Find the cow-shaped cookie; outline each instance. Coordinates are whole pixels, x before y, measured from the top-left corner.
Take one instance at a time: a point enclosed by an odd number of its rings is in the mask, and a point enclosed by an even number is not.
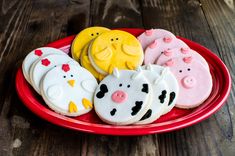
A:
[[[73,64],[65,64],[59,65],[48,72],[45,76],[41,84],[41,91],[43,99],[50,108],[59,113],[68,116],[78,116],[86,113],[90,111],[93,107],[93,98],[94,92],[97,86],[97,82],[93,75],[90,72],[76,64],[72,63]]]
[[[140,120],[150,107],[152,91],[151,87],[145,77],[141,69],[137,71],[131,70],[122,70],[118,71],[115,67],[113,74],[109,75],[102,80],[96,90],[94,100],[94,104],[95,110],[98,116],[105,122],[111,124],[120,125],[124,125],[131,124]]]
[[[149,29],[151,30],[147,30],[143,33],[137,37],[140,42],[142,46],[143,50],[145,50],[149,44],[150,44],[155,40],[161,38],[176,38],[174,34],[169,31],[162,29]]]
[[[188,45],[181,40],[173,37],[170,37],[166,38],[160,38],[155,40],[149,45],[148,46],[145,50],[144,63],[145,65],[152,64],[153,64],[164,51],[176,48],[188,48]]]
[[[179,94],[176,104],[176,107],[183,108],[193,108],[199,105],[205,101],[207,99],[211,92],[212,88],[212,78],[210,74],[210,72],[203,64],[192,57],[186,57],[182,58],[177,58],[171,59],[164,64],[166,66],[170,67],[170,69],[176,77],[180,87]]]

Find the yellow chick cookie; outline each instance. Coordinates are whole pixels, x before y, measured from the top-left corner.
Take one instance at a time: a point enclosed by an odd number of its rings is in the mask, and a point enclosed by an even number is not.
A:
[[[89,60],[90,60],[93,67],[100,73],[104,75],[111,74],[113,70],[113,68],[124,69],[128,69],[132,70],[135,69],[142,64],[144,55],[143,52],[141,45],[135,36],[127,32],[118,30],[114,30],[106,32],[105,32],[98,36],[90,45],[88,51]]]
[[[100,82],[104,77],[105,76],[101,74],[96,71],[91,64],[89,59],[88,56],[88,50],[89,44],[90,43],[86,44],[82,50],[80,58],[81,58],[80,61],[81,61],[81,65],[91,72],[95,78],[99,80]]]
[[[83,47],[90,42],[90,41],[98,36],[104,32],[109,31],[110,31],[110,29],[103,27],[91,27],[87,28],[81,31],[75,38],[72,44],[71,49],[72,56],[75,60],[79,61],[79,60],[81,53]]]

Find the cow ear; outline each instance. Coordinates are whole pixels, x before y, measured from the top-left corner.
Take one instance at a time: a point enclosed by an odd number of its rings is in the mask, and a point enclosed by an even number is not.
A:
[[[161,72],[161,75],[155,79],[153,83],[156,85],[157,84],[163,80],[165,78],[169,71],[169,67],[165,67]]]
[[[93,93],[95,90],[98,84],[97,83],[95,80],[85,80],[81,82],[81,85],[82,87],[85,91]]]
[[[137,78],[141,75],[142,75],[142,69],[139,65],[139,67],[137,67],[137,69],[135,73],[131,76],[132,81],[133,80]]]
[[[149,64],[146,66],[146,70],[153,71],[153,68],[151,64]]]
[[[120,76],[120,72],[119,74],[118,68],[114,67],[116,68],[114,68],[112,73],[114,77],[119,78]]]

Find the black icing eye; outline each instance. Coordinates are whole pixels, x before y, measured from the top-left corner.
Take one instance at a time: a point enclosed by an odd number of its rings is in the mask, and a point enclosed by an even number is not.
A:
[[[130,85],[127,85],[127,88],[130,88]]]
[[[99,35],[99,33],[95,33],[98,35]]]
[[[63,76],[63,78],[66,78],[66,76]]]
[[[180,73],[182,73],[182,70],[179,70]]]
[[[72,77],[73,77],[73,75],[69,75]]]
[[[115,39],[118,40],[118,38]]]
[[[56,67],[56,66],[57,65],[53,66]]]
[[[186,70],[190,71],[192,69],[189,68]]]
[[[113,39],[110,40],[113,41]]]
[[[163,54],[163,52],[160,53]]]
[[[92,36],[94,36],[93,32],[91,35]]]
[[[119,87],[123,86],[121,85],[123,84],[119,84]]]

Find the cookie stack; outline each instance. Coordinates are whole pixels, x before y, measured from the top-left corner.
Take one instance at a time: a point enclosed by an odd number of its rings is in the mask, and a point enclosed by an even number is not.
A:
[[[81,63],[81,65],[90,71],[97,79],[102,80],[106,75],[111,74],[114,68],[134,70],[139,66],[142,65],[144,56],[143,51],[141,45],[135,36],[131,35],[131,34],[124,31],[116,30],[110,30],[106,28],[102,27],[91,27],[86,29],[85,29],[78,34],[74,40],[72,46],[71,50],[73,58]]]
[[[39,48],[29,53],[24,60],[22,66],[24,76],[26,79],[32,86],[38,94],[40,94],[48,106],[55,111],[61,114],[69,116],[76,116],[87,113],[92,109],[93,105],[93,96],[95,89],[97,85],[97,81],[92,74],[63,52],[59,50],[54,48],[45,47],[43,48]]]

